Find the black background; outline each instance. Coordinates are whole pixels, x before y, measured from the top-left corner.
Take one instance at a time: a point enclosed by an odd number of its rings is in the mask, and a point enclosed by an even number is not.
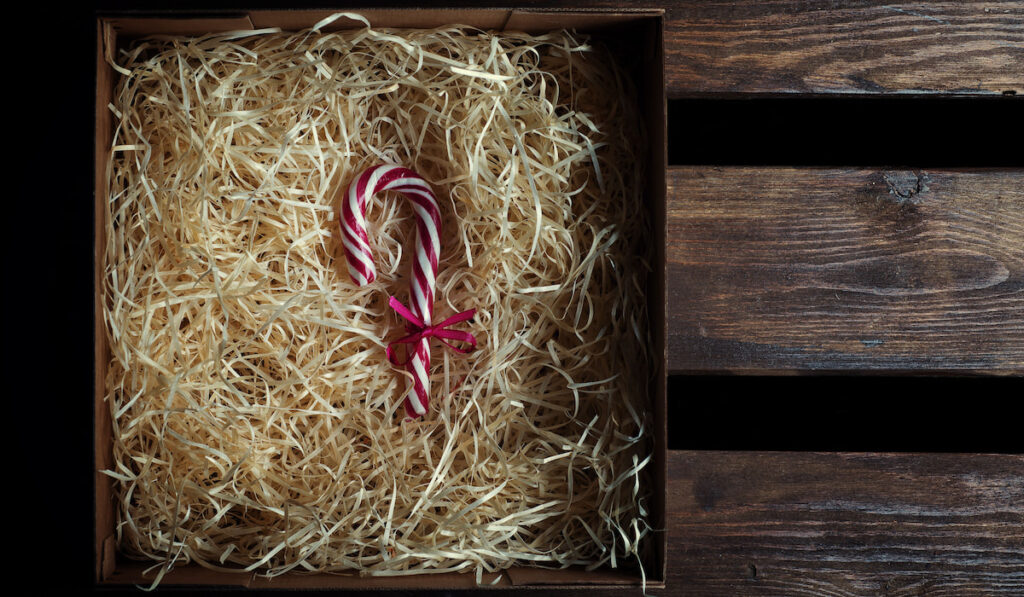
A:
[[[5,246],[5,367],[9,410],[6,427],[18,430],[7,449],[7,460],[16,464],[7,482],[8,516],[16,521],[8,537],[19,556],[6,574],[20,580],[37,571],[30,585],[17,580],[7,586],[16,593],[51,592],[66,594],[92,591],[93,559],[92,228],[95,12],[129,10],[130,2],[109,2],[96,5],[43,5],[9,22],[6,103],[7,180],[17,180],[16,194],[7,198]],[[853,376],[799,377],[697,376],[670,378],[669,435],[672,449],[1024,452],[1022,421],[1024,390],[1018,379]],[[1024,102],[1015,97],[957,99],[897,98],[768,98],[750,99],[690,99],[669,102],[670,164],[817,165],[906,167],[1022,167],[1024,160],[1020,123],[1024,122]],[[240,2],[215,4],[177,3],[189,9],[232,8]],[[326,6],[305,1],[303,7]]]

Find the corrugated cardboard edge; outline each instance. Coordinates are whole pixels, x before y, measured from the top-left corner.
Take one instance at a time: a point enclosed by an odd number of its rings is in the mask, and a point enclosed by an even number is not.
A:
[[[107,195],[106,155],[112,142],[111,122],[108,107],[113,80],[111,71],[105,64],[106,53],[113,49],[114,33],[109,24],[98,20],[96,33],[97,37],[96,106],[94,193],[93,263],[94,275],[94,396],[93,427],[94,433],[93,452],[95,542],[94,547],[95,577],[98,582],[114,572],[114,558],[108,555],[106,546],[113,542],[113,525],[112,480],[98,471],[112,467],[112,431],[110,417],[105,406],[105,372],[108,354],[103,313],[103,295],[102,288],[105,218],[104,199]]]
[[[667,460],[665,302],[666,189],[664,176],[667,167],[666,104],[664,77],[664,9],[393,9],[392,10],[373,9],[355,11],[381,26],[418,28],[470,22],[477,28],[537,32],[566,28],[593,32],[630,23],[649,23],[654,39],[644,45],[644,89],[661,91],[643,97],[643,109],[648,127],[651,166],[646,189],[652,205],[656,264],[648,301],[655,352],[661,357],[652,387],[655,413],[655,458],[649,471],[657,488],[651,507],[652,525],[657,531],[653,542],[655,568],[647,571],[647,588],[664,588],[667,565],[667,534],[665,530],[665,489]],[[142,576],[142,570],[152,565],[118,559],[113,533],[112,481],[98,471],[111,467],[111,425],[104,398],[104,375],[108,357],[102,300],[102,264],[106,190],[105,157],[111,142],[110,114],[107,107],[112,89],[112,72],[104,58],[104,51],[114,51],[117,36],[133,37],[145,34],[202,35],[213,32],[281,26],[283,30],[309,28],[337,10],[280,10],[237,13],[195,13],[184,17],[177,13],[112,15],[97,19],[97,64],[95,216],[95,412],[96,580],[105,584],[148,583],[152,578]],[[539,568],[515,567],[499,575],[484,575],[484,582],[478,586],[472,574],[420,575],[409,577],[365,577],[349,575],[299,575],[270,579],[248,574],[223,574],[193,567],[171,571],[165,578],[164,584],[237,586],[259,588],[484,588],[497,579],[495,588],[537,586],[560,588],[638,586],[640,578],[625,571],[605,570],[586,572],[580,569],[555,570]],[[324,30],[358,27],[359,22],[340,19]]]

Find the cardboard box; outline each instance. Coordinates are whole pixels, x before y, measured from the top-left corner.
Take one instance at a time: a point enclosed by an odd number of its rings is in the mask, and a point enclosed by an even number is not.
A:
[[[649,523],[659,531],[649,536],[645,562],[647,587],[664,587],[666,563],[665,514],[666,436],[665,302],[666,118],[663,48],[663,10],[564,11],[488,9],[447,10],[411,9],[358,11],[377,27],[429,28],[453,24],[471,25],[482,29],[515,30],[538,33],[567,27],[591,34],[613,48],[634,77],[648,134],[646,196],[653,226],[651,238],[656,265],[649,282],[648,299],[652,339],[659,362],[652,364],[656,373],[650,392],[654,421],[655,457],[645,473],[654,490]],[[109,360],[102,301],[105,200],[107,196],[106,168],[113,131],[108,107],[117,76],[104,57],[134,38],[155,34],[199,35],[219,31],[257,29],[276,26],[288,31],[309,28],[333,12],[320,10],[274,11],[229,14],[155,15],[136,14],[98,17],[97,30],[94,277],[97,291],[95,302],[95,382],[95,579],[99,585],[151,584],[153,575],[143,576],[143,571],[154,564],[132,561],[117,554],[114,532],[115,516],[112,480],[97,471],[113,468],[110,413],[104,401],[104,377]],[[219,573],[194,565],[176,567],[162,579],[165,585],[236,585],[265,588],[401,588],[447,589],[476,587],[476,575],[454,573],[383,577],[330,574],[288,574],[272,579],[250,574]],[[621,568],[587,572],[578,568],[555,570],[515,566],[502,574],[495,587],[546,586],[550,587],[641,586],[640,573]],[[323,30],[340,29],[359,25],[341,18]],[[484,576],[485,587],[498,574]]]

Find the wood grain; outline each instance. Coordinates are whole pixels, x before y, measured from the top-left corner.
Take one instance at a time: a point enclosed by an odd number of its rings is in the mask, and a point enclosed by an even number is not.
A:
[[[799,0],[734,0],[721,2],[666,2],[666,76],[669,98],[733,93],[896,94],[1024,95],[1024,3],[1014,1],[992,2],[895,2],[887,1],[806,2]]]
[[[669,169],[667,222],[668,366],[670,372],[767,372],[813,370],[934,371],[1012,373],[1024,372],[1024,171],[890,171],[855,169],[724,167],[674,167]]]
[[[671,452],[669,462],[669,578],[665,595],[704,595],[928,596],[1024,595],[1024,455],[759,453],[755,452]]]

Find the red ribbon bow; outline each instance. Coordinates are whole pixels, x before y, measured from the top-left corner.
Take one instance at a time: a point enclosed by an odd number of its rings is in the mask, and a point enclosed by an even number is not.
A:
[[[396,344],[414,344],[422,340],[435,337],[451,349],[464,354],[469,353],[476,349],[477,342],[474,336],[468,332],[446,329],[450,326],[470,319],[474,316],[476,309],[470,309],[459,313],[438,324],[428,326],[410,310],[398,301],[395,297],[391,296],[388,304],[401,316],[407,320],[406,331],[410,334],[388,344],[386,353],[389,361],[396,366],[405,366],[409,360],[408,356],[405,361],[398,361],[395,351]],[[462,349],[452,344],[449,340],[471,344],[469,349]]]

